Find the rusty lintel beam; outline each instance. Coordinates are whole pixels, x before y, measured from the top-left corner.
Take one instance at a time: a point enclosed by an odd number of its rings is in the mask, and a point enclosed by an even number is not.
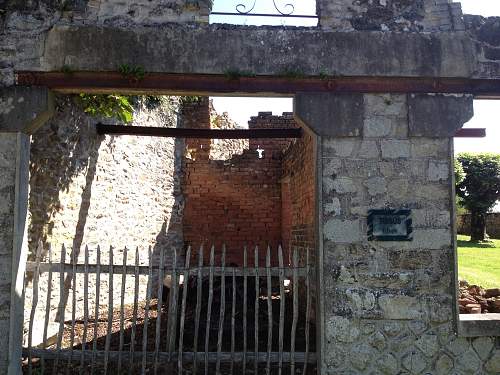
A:
[[[482,138],[486,137],[486,129],[484,128],[463,128],[459,130],[458,130],[454,137],[457,138]]]
[[[244,139],[267,138],[300,138],[303,133],[302,128],[262,129],[208,129],[186,128],[168,128],[118,125],[107,125],[98,123],[96,126],[98,134],[127,135],[162,137],[192,138],[215,139]],[[482,138],[486,136],[486,128],[465,128],[459,130],[454,137],[459,138]]]
[[[298,92],[375,93],[467,93],[486,98],[500,98],[500,79],[433,78],[405,77],[273,77],[269,76],[239,77],[219,75],[150,73],[139,79],[124,76],[115,72],[73,72],[69,73],[55,72],[16,72],[16,81],[18,85],[30,85],[45,86],[57,91],[65,93],[76,93],[85,92],[106,93],[117,92],[134,94],[147,93],[186,95],[208,95],[212,94],[241,95],[293,95]]]
[[[267,138],[298,138],[302,137],[302,128],[266,129],[208,129],[186,128],[169,128],[153,127],[133,126],[96,124],[98,134],[127,135],[161,137],[219,139],[244,139]]]

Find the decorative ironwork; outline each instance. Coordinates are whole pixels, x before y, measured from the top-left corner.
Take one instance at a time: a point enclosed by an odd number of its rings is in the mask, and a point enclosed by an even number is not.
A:
[[[287,2],[283,5],[278,4],[276,0],[271,0],[277,13],[252,13],[257,3],[257,0],[251,0],[246,4],[242,2],[238,3],[235,7],[235,12],[226,12],[212,11],[211,14],[214,15],[241,16],[250,16],[273,17],[284,17],[307,18],[317,18],[317,15],[294,14],[295,10],[295,6],[292,2]]]

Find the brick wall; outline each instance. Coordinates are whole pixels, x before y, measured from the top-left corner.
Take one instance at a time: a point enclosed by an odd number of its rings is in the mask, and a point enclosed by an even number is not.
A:
[[[284,247],[288,254],[288,259],[291,259],[290,250],[298,249],[303,259],[306,248],[314,249],[315,239],[315,171],[314,148],[313,138],[309,134],[305,134],[303,138],[297,140],[290,145],[285,154],[283,161],[282,195],[283,205],[283,215],[286,219],[282,223],[282,235]],[[312,250],[311,255],[315,253]]]
[[[210,150],[213,144],[206,140],[190,140],[186,143],[189,150],[186,161],[183,189],[186,200],[183,221],[184,242],[198,248],[203,242],[206,246],[213,244],[219,248],[225,243],[227,250],[227,262],[239,264],[243,262],[243,250],[244,245],[253,250],[255,245],[265,248],[268,244],[275,248],[283,242],[282,214],[287,211],[282,206],[281,179],[283,175],[282,166],[284,151],[290,144],[290,140],[249,140],[249,146],[239,154],[233,154],[229,159],[215,160]],[[183,109],[183,126],[187,127],[210,128],[210,112],[208,99],[203,99],[196,103],[188,103]],[[297,127],[292,114],[286,113],[282,116],[274,116],[269,112],[260,112],[258,116],[251,117],[248,128],[276,128]],[[298,144],[289,150],[289,156],[299,151]],[[286,236],[291,236],[291,226],[286,226],[290,231]],[[260,261],[264,261],[264,255],[262,251]],[[249,262],[253,262],[253,256],[249,256]],[[289,161],[290,168],[295,162]]]

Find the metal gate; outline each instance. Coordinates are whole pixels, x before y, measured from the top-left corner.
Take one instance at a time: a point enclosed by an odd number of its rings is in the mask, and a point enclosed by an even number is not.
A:
[[[39,245],[35,261],[27,264],[26,311],[23,371],[27,373],[134,374],[311,374],[316,372],[314,305],[314,272],[309,249],[294,250],[286,263],[282,249],[243,249],[243,265],[226,264],[226,250],[213,248],[194,251],[189,247],[183,254],[162,249],[156,255],[150,247],[146,252],[110,249],[105,252],[99,247],[91,251],[87,246],[81,255],[67,251],[64,245],[57,254],[49,248],[45,249]]]

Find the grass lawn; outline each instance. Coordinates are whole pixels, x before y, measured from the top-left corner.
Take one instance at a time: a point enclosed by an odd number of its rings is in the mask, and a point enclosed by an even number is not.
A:
[[[500,240],[492,240],[492,243],[475,243],[469,242],[470,236],[458,235],[457,241],[458,259],[459,279],[466,280],[471,284],[479,285],[485,288],[500,288]]]

